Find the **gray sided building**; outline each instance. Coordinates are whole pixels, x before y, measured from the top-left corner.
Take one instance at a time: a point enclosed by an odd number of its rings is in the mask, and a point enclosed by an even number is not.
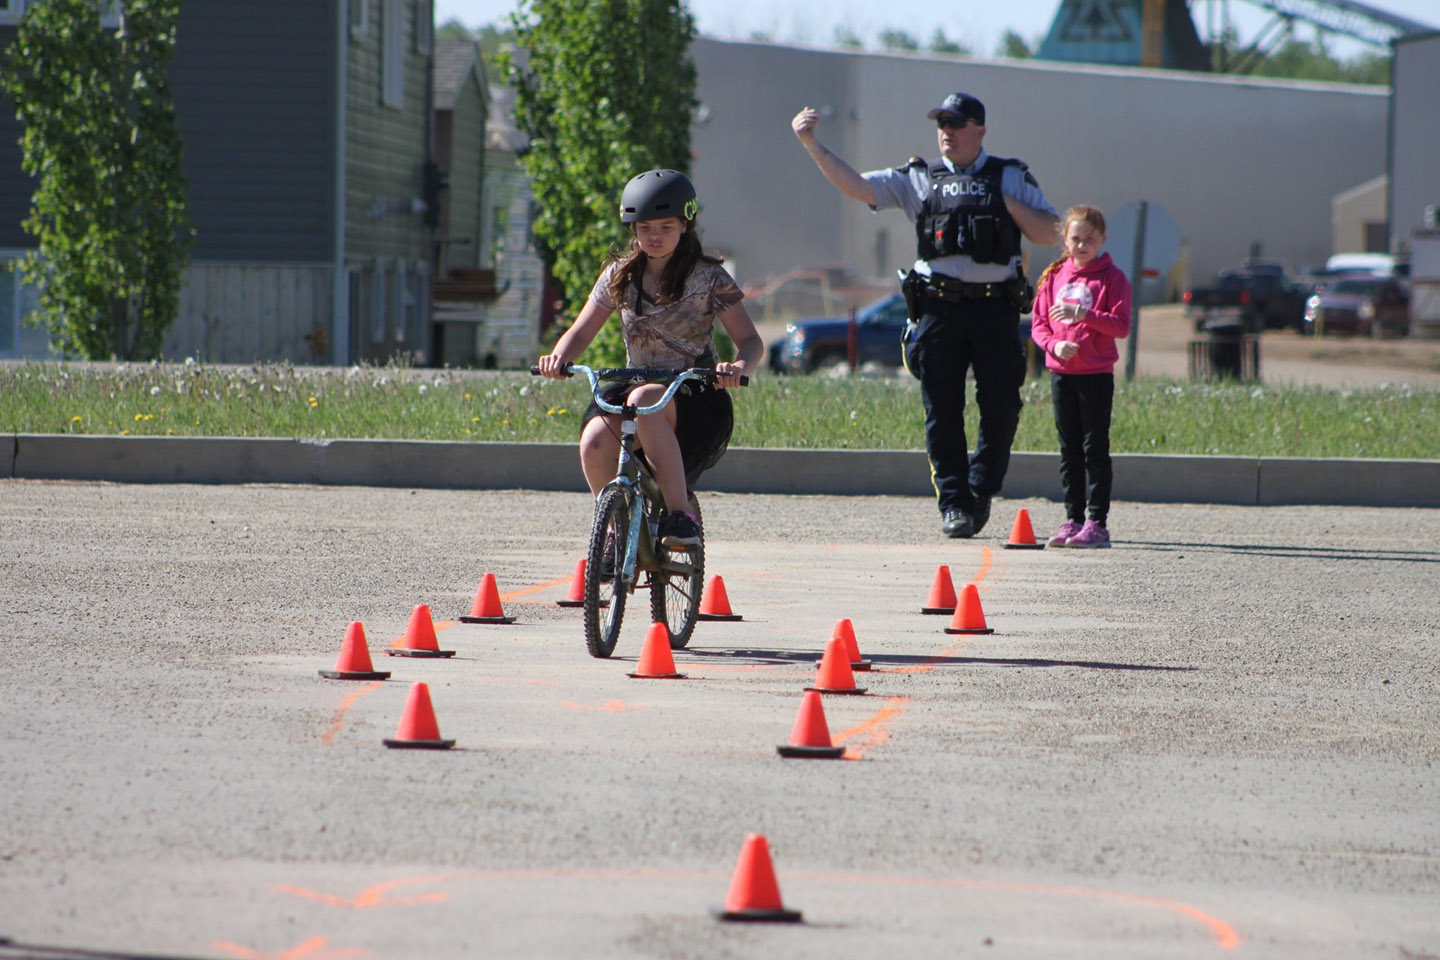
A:
[[[171,72],[196,242],[182,292],[180,316],[164,341],[163,356],[222,362],[282,361],[340,363],[426,354],[429,331],[434,176],[429,177],[433,16],[430,0],[321,0],[311,3],[259,0],[241,7],[215,0],[185,0],[180,7],[177,49]],[[33,185],[20,170],[19,129],[11,109],[0,112],[0,259],[10,259],[35,244],[20,228]],[[0,356],[34,354],[36,332],[16,330],[15,319],[33,297],[10,282],[0,285]],[[24,2],[9,0],[0,43],[9,44]]]
[[[743,287],[793,269],[839,263],[863,278],[894,280],[896,270],[915,259],[914,227],[896,210],[875,214],[831,188],[795,139],[788,124],[799,108],[809,105],[822,112],[818,137],[860,170],[902,165],[913,154],[933,160],[937,153],[934,125],[924,115],[949,92],[963,90],[978,96],[988,107],[986,147],[992,154],[1026,160],[1056,209],[1087,202],[1109,213],[1139,199],[1160,205],[1179,227],[1182,271],[1199,281],[1257,250],[1295,266],[1322,264],[1331,251],[1331,198],[1385,172],[1389,90],[1379,87],[1209,76],[1184,71],[826,50],[700,39],[693,46],[702,105],[693,141],[705,243],[728,256]],[[1030,252],[1032,276],[1059,253],[1051,247]],[[1129,253],[1111,251],[1124,264]]]

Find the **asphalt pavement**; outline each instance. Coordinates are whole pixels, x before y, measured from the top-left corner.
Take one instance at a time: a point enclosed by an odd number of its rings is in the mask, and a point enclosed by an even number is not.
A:
[[[1440,957],[1440,603],[1440,509],[1116,503],[1111,551],[1004,549],[1020,507],[1043,537],[1062,517],[1046,499],[997,499],[990,529],[973,541],[944,541],[929,498],[704,494],[709,573],[722,575],[738,622],[703,623],[676,663],[685,680],[633,679],[648,607],[637,594],[612,661],[586,655],[578,611],[559,607],[587,535],[590,498],[571,492],[0,480],[0,783],[0,957],[85,955],[219,958],[602,957],[1394,957]],[[824,695],[826,722],[845,760],[781,760],[805,688],[838,619],[849,618],[872,672],[856,674],[863,696]],[[722,924],[715,919],[748,833],[766,836],[784,905],[804,913],[799,925]],[[992,635],[947,635],[948,617],[920,614],[942,563],[958,588],[974,583]],[[387,750],[414,681],[427,683],[447,752]],[[363,621],[380,681],[323,680],[354,620]],[[386,657],[420,602],[431,608],[446,659]],[[462,625],[484,572],[493,572],[511,625]]]

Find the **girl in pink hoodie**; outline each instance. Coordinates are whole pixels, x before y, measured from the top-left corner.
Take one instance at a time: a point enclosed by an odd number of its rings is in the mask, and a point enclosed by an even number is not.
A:
[[[1109,432],[1114,390],[1114,367],[1119,355],[1115,340],[1129,335],[1131,320],[1131,283],[1102,248],[1106,238],[1103,214],[1093,206],[1076,206],[1067,211],[1061,225],[1065,255],[1046,268],[1038,282],[1032,317],[1032,338],[1044,352],[1051,375],[1052,402],[1061,455],[1060,475],[1068,519],[1048,542],[1050,546],[1109,548],[1107,524],[1113,476],[1109,447]]]

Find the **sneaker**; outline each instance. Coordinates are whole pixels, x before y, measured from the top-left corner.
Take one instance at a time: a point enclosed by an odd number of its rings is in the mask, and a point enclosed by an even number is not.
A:
[[[1067,519],[1053,536],[1047,542],[1048,547],[1062,547],[1067,545],[1069,540],[1081,532],[1082,524],[1074,520]]]
[[[672,549],[684,549],[701,543],[700,529],[694,515],[681,511],[671,511],[662,519],[659,530],[659,538],[662,545]]]
[[[960,509],[950,509],[943,512],[942,532],[949,538],[969,538],[974,536],[975,526],[970,514]]]
[[[1074,548],[1107,548],[1111,546],[1110,539],[1107,529],[1095,520],[1087,520],[1079,532],[1067,540],[1066,546]]]
[[[974,497],[975,505],[972,511],[973,532],[977,536],[987,524],[991,511],[992,496],[975,493]]]

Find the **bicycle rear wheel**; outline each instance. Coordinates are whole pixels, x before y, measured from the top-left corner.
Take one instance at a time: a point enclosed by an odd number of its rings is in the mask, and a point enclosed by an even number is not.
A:
[[[666,623],[672,649],[682,649],[687,645],[695,627],[703,588],[704,549],[703,538],[703,521],[697,500],[692,492],[690,499],[690,509],[695,515],[701,530],[701,543],[683,550],[667,551],[672,561],[687,566],[688,572],[674,572],[650,571],[651,608],[652,621]]]
[[[593,657],[604,658],[611,656],[618,639],[628,590],[620,577],[623,571],[632,501],[625,490],[612,488],[603,492],[596,506],[587,558],[583,608],[585,637],[588,650]]]

